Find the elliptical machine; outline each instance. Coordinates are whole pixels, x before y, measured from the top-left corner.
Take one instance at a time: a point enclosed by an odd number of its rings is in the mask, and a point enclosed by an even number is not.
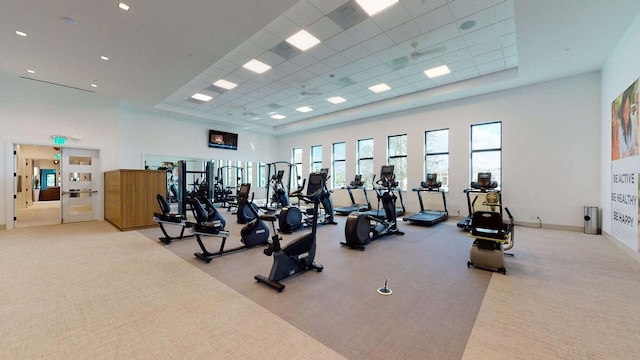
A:
[[[296,196],[302,200],[314,204],[314,220],[311,232],[303,235],[285,246],[281,247],[280,242],[281,238],[277,234],[274,228],[274,234],[272,237],[272,242],[264,252],[265,255],[274,257],[273,264],[269,276],[257,275],[253,278],[259,282],[267,285],[280,292],[286,287],[278,281],[298,273],[310,270],[315,270],[320,273],[323,269],[323,266],[315,263],[316,243],[317,217],[320,200],[326,190],[324,188],[324,183],[326,180],[326,173],[318,172],[310,173],[306,196],[299,192]],[[271,222],[273,228],[276,217],[272,214],[260,215],[261,219]]]
[[[320,225],[324,225],[329,224],[334,225],[338,224],[334,220],[333,204],[331,196],[331,191],[326,187],[326,182],[329,178],[328,174],[329,168],[323,168],[320,172],[325,174],[323,186],[324,192],[320,199],[324,212],[323,219],[319,223],[319,214],[313,214],[314,210],[311,208],[306,209],[303,217],[302,210],[298,207],[290,205],[282,208],[278,221],[279,221],[279,231],[283,233],[291,233],[297,230],[303,229],[304,227],[313,225],[314,222]],[[304,180],[302,186],[295,191],[289,194],[289,197],[296,197],[304,188],[305,183]]]
[[[366,245],[373,240],[389,235],[404,235],[404,233],[397,228],[397,217],[395,204],[397,198],[393,191],[399,184],[395,180],[394,169],[394,165],[384,165],[381,169],[381,177],[376,181],[374,174],[373,183],[379,185],[374,187],[378,197],[382,203],[385,213],[385,220],[365,213],[357,212],[352,212],[347,218],[345,226],[345,241],[339,244],[354,249],[364,250]]]

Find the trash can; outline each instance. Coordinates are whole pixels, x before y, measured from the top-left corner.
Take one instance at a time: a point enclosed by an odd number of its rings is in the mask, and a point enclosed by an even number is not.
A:
[[[584,206],[584,234],[599,234],[599,230],[598,226],[599,222],[599,218],[598,213],[599,215],[598,207]]]

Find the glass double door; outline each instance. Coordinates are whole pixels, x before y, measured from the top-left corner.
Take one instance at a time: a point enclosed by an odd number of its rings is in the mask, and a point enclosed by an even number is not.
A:
[[[98,220],[99,200],[99,193],[98,189],[100,181],[99,151],[95,150],[65,148],[61,148],[61,191],[62,223],[68,223],[94,220]]]

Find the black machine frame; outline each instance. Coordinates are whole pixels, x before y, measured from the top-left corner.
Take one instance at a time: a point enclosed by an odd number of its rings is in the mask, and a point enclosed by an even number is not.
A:
[[[430,226],[448,219],[448,213],[445,192],[442,188],[442,183],[437,181],[437,174],[431,173],[433,174],[427,174],[426,181],[421,182],[421,186],[417,188],[413,188],[412,190],[417,193],[420,207],[420,212],[409,216],[403,217],[403,221],[407,221],[413,224],[425,226]],[[423,192],[430,193],[437,192],[441,194],[444,208],[444,211],[429,209],[425,209],[422,194]]]

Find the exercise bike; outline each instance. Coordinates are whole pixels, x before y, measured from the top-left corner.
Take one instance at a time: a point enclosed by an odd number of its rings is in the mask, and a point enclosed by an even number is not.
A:
[[[258,281],[280,292],[286,287],[279,281],[300,272],[311,270],[315,270],[320,273],[323,269],[323,266],[315,263],[316,243],[317,217],[320,200],[325,191],[324,187],[324,183],[326,179],[326,173],[318,172],[310,173],[306,196],[301,193],[295,195],[300,199],[314,205],[314,220],[311,232],[303,235],[289,243],[285,247],[281,247],[280,242],[281,238],[276,234],[274,222],[276,218],[274,214],[260,215],[261,219],[271,222],[274,232],[272,238],[272,242],[264,252],[265,255],[269,256],[273,255],[273,264],[269,276],[257,275],[253,278]]]
[[[379,185],[374,187],[377,195],[383,206],[385,213],[385,219],[360,212],[352,212],[347,218],[345,226],[345,242],[340,242],[341,245],[354,249],[364,250],[366,245],[370,242],[381,237],[391,235],[404,235],[404,233],[397,228],[397,217],[395,204],[397,198],[393,192],[398,185],[393,173],[394,169],[394,165],[384,165],[381,170],[381,175],[380,179],[376,181],[374,176],[372,183]]]

